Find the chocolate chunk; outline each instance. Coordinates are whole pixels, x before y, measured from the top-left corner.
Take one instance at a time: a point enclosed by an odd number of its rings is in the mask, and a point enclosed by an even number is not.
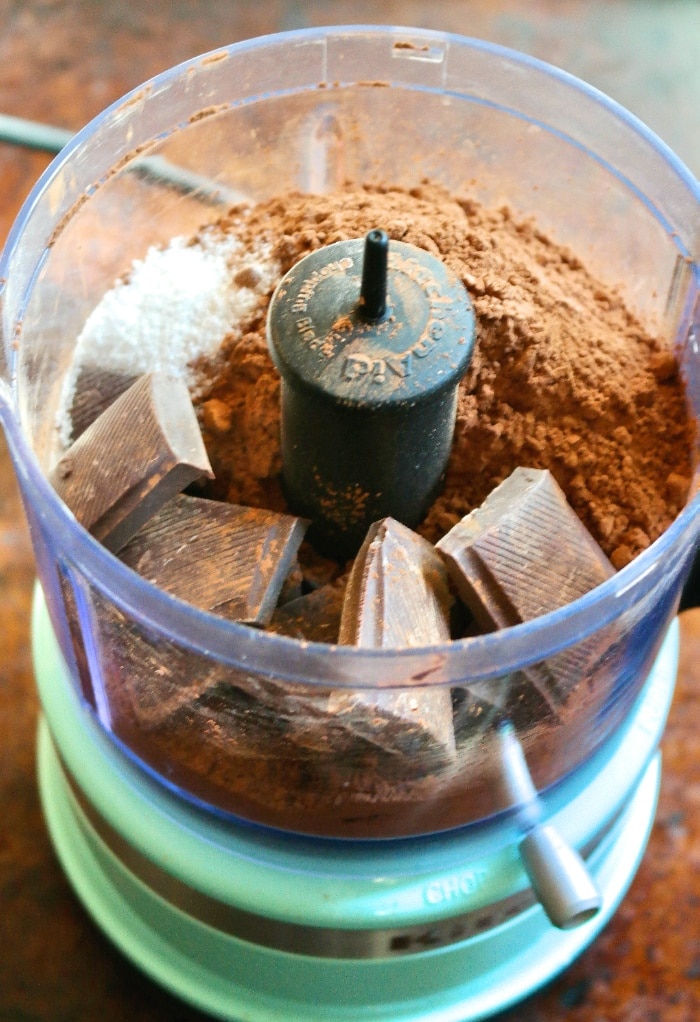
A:
[[[155,372],[141,377],[86,429],[62,457],[50,475],[51,482],[75,516],[97,539],[114,552],[120,550],[152,516],[172,497],[200,476],[213,477],[187,387],[182,380]]]
[[[540,691],[538,678],[523,671],[517,671],[504,678],[487,680],[452,688],[454,730],[458,748],[462,751],[474,738],[485,734],[508,720],[520,734],[534,725],[558,720],[559,709],[546,690]]]
[[[471,740],[476,735],[483,734],[491,729],[502,719],[506,716],[498,702],[492,702],[487,698],[483,698],[471,687],[454,687],[451,692],[453,712],[453,724],[456,743],[459,748]]]
[[[449,618],[452,600],[443,563],[429,543],[394,520],[386,519],[371,528],[344,591],[341,580],[277,609],[269,627],[272,631],[309,641],[335,642],[375,648],[402,648],[443,643],[449,639]],[[452,700],[449,688],[373,689],[332,690],[248,679],[245,691],[259,703],[271,707],[287,724],[289,736],[298,747],[342,755],[349,762],[361,762],[368,748],[373,748],[386,759],[375,767],[380,773],[390,771],[389,762],[400,756],[403,771],[414,776],[441,768],[454,760],[456,749],[452,718]]]
[[[87,364],[80,367],[75,387],[75,393],[70,410],[71,440],[75,441],[118,397],[131,387],[138,377],[136,375],[107,370],[99,366]]]
[[[337,584],[333,585],[329,584],[278,607],[274,613],[268,627],[270,631],[302,640],[337,644],[344,596],[344,587]]]
[[[268,679],[257,673],[219,663],[159,637],[155,637],[110,606],[101,617],[108,674],[112,679],[112,700],[120,705],[124,719],[135,723],[137,735],[160,733],[164,736],[173,733],[187,734],[194,728],[204,728],[202,755],[209,755],[205,747],[215,748],[221,757],[243,750],[256,759],[277,757],[296,748],[297,756],[306,757],[310,754],[337,757],[344,762],[355,763],[362,753],[362,744],[355,735],[346,731],[327,711],[329,689],[287,681]],[[283,734],[285,743],[282,747],[277,740]]]
[[[491,493],[483,505],[464,518],[437,544],[460,595],[485,631],[508,627],[548,613],[580,597],[613,575],[615,570],[568,503],[564,494],[549,471],[518,468]],[[543,709],[542,698],[554,712],[585,674],[594,656],[595,641],[579,643],[539,664],[527,668],[511,677],[511,687],[522,685],[523,676],[540,694],[520,692],[519,699],[538,713]]]
[[[281,587],[277,605],[285,604],[302,597],[304,593],[304,584],[303,573],[297,556],[292,561],[289,567],[288,573]]]
[[[441,560],[430,543],[393,519],[386,518],[372,526],[355,561],[347,586],[338,642],[364,647],[394,649],[440,644],[450,640],[449,619],[451,601],[446,573]],[[447,687],[418,687],[406,689],[374,689],[334,690],[329,700],[329,711],[357,734],[388,752],[406,757],[417,755],[429,759],[435,767],[451,762],[456,751],[453,727],[451,694]]]
[[[269,621],[304,534],[306,523],[298,518],[265,510],[242,507],[178,494],[154,516],[120,552],[120,559],[151,582],[171,594],[199,608],[236,620],[253,624],[263,624]]]

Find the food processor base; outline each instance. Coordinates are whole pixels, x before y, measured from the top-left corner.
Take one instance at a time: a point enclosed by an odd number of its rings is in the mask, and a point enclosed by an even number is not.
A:
[[[205,874],[214,898],[223,887],[211,836],[212,824],[202,823],[201,833],[191,832],[192,810],[179,814],[176,798],[145,775],[113,747],[70,690],[42,599],[36,601],[33,627],[35,667],[44,710],[39,729],[38,770],[43,807],[54,847],[69,879],[88,912],[122,952],[151,978],[185,1001],[215,1017],[232,1022],[351,1022],[356,1019],[426,1020],[456,1022],[485,1019],[534,992],[568,966],[600,932],[619,905],[638,867],[653,823],[660,778],[658,745],[675,684],[678,643],[677,625],[673,624],[636,706],[613,747],[575,795],[574,815],[580,815],[581,802],[597,806],[600,781],[607,792],[632,761],[638,763],[627,791],[586,861],[603,897],[602,909],[589,921],[571,930],[555,929],[539,904],[526,906],[490,929],[451,944],[387,957],[337,958],[285,951],[248,940],[182,909],[183,870],[186,845],[198,844],[202,864],[195,882],[200,893]],[[148,874],[128,867],[138,862],[141,831],[152,830],[173,870],[160,868],[167,887],[149,883]],[[112,825],[105,826],[98,800],[85,798],[92,782],[98,776],[100,788],[112,802]],[[250,884],[252,902],[265,903],[265,867],[257,866],[258,881]],[[290,872],[285,880],[291,901],[304,878]],[[464,832],[463,865],[473,858],[470,832]],[[240,856],[230,855],[228,873],[247,868]],[[177,896],[168,898],[168,882]]]
[[[258,947],[198,922],[159,897],[129,871],[98,837],[73,797],[44,721],[39,732],[39,777],[44,810],[54,847],[69,879],[88,912],[123,954],[154,980],[184,1001],[218,1018],[235,1022],[323,1022],[330,1020],[377,1019],[464,1022],[486,1018],[531,994],[568,966],[601,931],[618,906],[641,860],[654,817],[660,774],[660,755],[651,762],[629,807],[603,848],[587,862],[604,896],[604,907],[592,921],[572,931],[555,930],[538,905],[487,934],[447,949],[384,961],[355,961],[311,958]]]

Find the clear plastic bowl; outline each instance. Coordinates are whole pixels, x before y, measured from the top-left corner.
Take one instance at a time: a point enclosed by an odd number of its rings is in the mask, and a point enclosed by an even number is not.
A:
[[[310,30],[243,42],[168,70],[108,109],[75,137],[39,181],[13,228],[0,268],[3,332],[1,410],[31,529],[40,579],[63,656],[85,706],[120,747],[165,785],[215,812],[292,831],[331,836],[384,837],[430,833],[485,820],[504,809],[494,717],[486,715],[460,735],[457,762],[441,768],[418,753],[407,767],[339,734],[333,720],[311,720],[309,711],[328,690],[446,686],[489,701],[523,668],[555,656],[586,665],[556,723],[526,718],[517,721],[519,738],[537,788],[545,789],[580,768],[630,713],[672,617],[698,541],[700,498],[695,497],[662,536],[611,580],[564,608],[513,628],[436,647],[393,652],[304,644],[203,613],[164,594],[129,570],[81,528],[52,490],[45,474],[56,454],[55,419],[61,387],[81,325],[107,289],[146,250],[219,215],[221,207],[134,170],[135,161],[157,157],[252,202],[291,189],[328,192],[344,182],[386,181],[410,187],[427,177],[459,192],[467,181],[486,205],[503,201],[572,248],[599,278],[618,286],[641,321],[658,328],[679,356],[695,414],[700,410],[700,359],[698,355],[698,185],[668,149],[628,113],[590,87],[543,63],[483,42],[409,29],[358,27]]]

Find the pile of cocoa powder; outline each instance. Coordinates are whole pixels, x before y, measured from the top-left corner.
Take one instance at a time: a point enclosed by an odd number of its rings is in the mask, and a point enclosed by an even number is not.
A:
[[[615,291],[594,278],[571,252],[549,240],[532,222],[519,221],[507,208],[486,209],[470,199],[450,197],[441,187],[427,183],[409,191],[379,187],[356,188],[320,196],[286,194],[251,208],[235,208],[206,232],[235,234],[246,248],[268,241],[283,273],[311,250],[382,227],[394,239],[420,246],[443,260],[462,279],[475,305],[478,342],[471,367],[460,385],[454,442],[443,491],[418,531],[434,542],[477,505],[519,465],[551,470],[577,514],[619,569],[667,529],[684,504],[689,491],[694,430],[674,356],[642,328]],[[278,374],[268,354],[264,326],[270,295],[265,295],[247,324],[230,335],[214,358],[202,359],[195,366],[199,382],[198,406],[206,446],[217,479],[211,495],[239,504],[285,510],[280,481]]]

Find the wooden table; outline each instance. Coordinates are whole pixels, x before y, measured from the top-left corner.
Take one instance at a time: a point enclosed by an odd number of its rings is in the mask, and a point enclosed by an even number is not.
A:
[[[700,172],[700,7],[695,0],[548,0],[459,3],[455,0],[374,4],[355,0],[297,3],[288,0],[227,4],[206,0],[142,5],[124,0],[107,3],[73,0],[0,0],[0,111],[76,129],[128,89],[182,59],[244,37],[311,24],[374,22],[412,24],[479,36],[516,47],[553,62],[601,87],[646,120],[696,172]],[[0,1022],[194,1022],[202,1016],[172,1000],[126,963],[92,924],[73,895],[53,855],[40,812],[35,779],[34,740],[37,706],[29,655],[29,610],[34,570],[31,549],[5,444],[0,444],[0,617],[4,625],[0,668]],[[691,1022],[700,1016],[700,612],[690,610],[681,617],[682,661],[676,697],[663,743],[664,773],[659,811],[647,855],[619,912],[592,948],[547,989],[502,1018],[520,1022]],[[49,160],[46,156],[0,144],[0,238],[4,238],[26,194]]]

